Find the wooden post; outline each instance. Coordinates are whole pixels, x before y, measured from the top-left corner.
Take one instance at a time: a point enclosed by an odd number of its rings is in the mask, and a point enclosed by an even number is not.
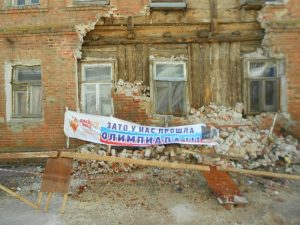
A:
[[[39,192],[38,195],[37,203],[36,203],[38,208],[39,210],[41,205],[43,194],[43,192]]]
[[[62,205],[61,210],[60,211],[62,215],[65,211],[66,204],[68,195],[68,193],[64,193]]]
[[[69,149],[70,145],[70,139],[67,135],[66,140],[66,148]],[[66,113],[68,111],[68,107],[66,107]]]
[[[44,212],[47,212],[50,204],[50,202],[52,198],[53,193],[49,192],[47,196],[46,204],[45,207]]]
[[[28,205],[36,209],[38,208],[36,204],[35,204],[23,197],[19,195],[13,191],[0,184],[0,189],[6,192],[12,196],[16,198],[21,201],[22,201]]]
[[[216,33],[218,29],[217,12],[217,1],[215,0],[211,0],[209,1],[210,5],[210,30],[211,34],[215,34]]]

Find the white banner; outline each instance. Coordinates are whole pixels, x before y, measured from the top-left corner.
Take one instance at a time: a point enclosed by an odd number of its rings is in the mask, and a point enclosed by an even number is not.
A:
[[[173,143],[199,145],[217,145],[216,141],[219,135],[219,131],[215,128],[209,127],[204,124],[200,124],[171,127],[162,127],[144,126],[122,120],[112,117],[99,116],[80,113],[69,111],[65,112],[64,131],[66,136],[83,140],[95,143],[117,146],[147,146],[169,144]]]

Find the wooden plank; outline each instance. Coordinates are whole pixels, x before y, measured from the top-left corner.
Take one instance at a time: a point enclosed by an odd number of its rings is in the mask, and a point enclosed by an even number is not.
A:
[[[66,204],[68,195],[68,193],[65,193],[63,197],[62,207],[61,208],[60,212],[62,215],[65,211]]]
[[[218,167],[217,166],[218,170],[229,172],[244,174],[259,176],[270,177],[276,178],[289,179],[300,180],[300,176],[298,175],[285,174],[281,173],[277,173],[262,171],[249,170],[243,169],[232,168],[222,167]]]
[[[142,57],[143,59],[143,77],[142,79],[145,85],[150,86],[150,82],[149,81],[150,77],[149,66],[149,59],[150,49],[150,45],[148,45],[144,44],[143,47]]]
[[[227,172],[217,170],[216,168],[212,167],[211,166],[211,170],[208,172],[204,172],[203,175],[205,178],[207,182],[209,187],[210,187],[217,198],[219,203],[224,205],[231,204],[243,204],[248,203],[248,201],[242,194],[235,183],[232,179],[228,174]]]
[[[191,61],[191,83],[192,89],[191,93],[192,97],[192,107],[197,108],[199,108],[201,100],[200,99],[200,93],[202,90],[203,89],[199,88],[201,84],[201,72],[202,67],[200,59],[201,59],[201,49],[199,44],[197,43],[192,43],[191,46],[191,53],[190,57]]]
[[[135,69],[135,80],[140,81],[144,80],[143,79],[143,44],[137,44],[135,47],[134,61]]]
[[[18,159],[35,158],[44,158],[57,157],[58,153],[57,151],[50,151],[46,152],[27,152],[9,153],[0,153],[0,160],[5,159]]]
[[[49,192],[47,196],[45,207],[44,212],[47,212],[49,208],[50,203],[53,195],[53,193]]]
[[[231,104],[230,105],[229,93],[233,90],[230,88],[236,88],[232,86],[231,87],[230,76],[230,66],[229,53],[230,47],[229,49],[230,44],[228,42],[224,42],[220,44],[220,79],[222,87],[221,86],[222,90],[220,94],[221,101],[222,105],[230,106]]]
[[[242,101],[242,81],[240,63],[240,43],[236,42],[234,43],[230,43],[230,54],[229,56],[230,60],[231,86],[234,87],[230,93],[230,97],[231,101],[230,104],[233,105],[237,102],[240,101]]]
[[[199,165],[185,164],[173,163],[157,161],[144,160],[140,159],[123,158],[108,156],[100,156],[96,154],[83,153],[67,152],[63,152],[62,151],[61,156],[62,157],[86,160],[94,160],[105,161],[123,163],[139,165],[148,166],[159,167],[177,169],[186,169],[202,171],[208,171],[211,169],[207,166]]]
[[[49,158],[47,161],[44,174],[43,176],[41,188],[41,192],[54,192],[67,193],[69,188],[70,177],[72,169],[72,165],[73,161],[72,159],[62,158]]]
[[[209,1],[210,5],[210,32],[213,34],[215,34],[218,30],[217,12],[217,1],[215,0],[211,0]]]
[[[95,41],[91,40],[87,40],[84,44],[84,46],[93,46],[104,45],[111,44],[109,45],[130,44],[164,44],[187,43],[191,43],[195,42],[196,43],[219,42],[233,42],[256,41],[261,41],[265,35],[261,34],[251,34],[243,35],[237,36],[239,35],[234,35],[230,34],[224,34],[216,35],[206,38],[201,38],[193,36],[187,37],[182,37],[160,38],[162,37],[155,38],[151,37],[147,37],[132,39],[128,39],[125,37],[110,37],[104,38],[100,40]]]
[[[4,191],[10,195],[25,203],[30,206],[36,209],[38,209],[38,206],[25,198],[21,196],[15,192],[11,190],[0,184],[0,189]]]
[[[211,82],[210,77],[211,75],[212,59],[211,45],[207,43],[205,43],[203,47],[204,47],[204,56],[203,54],[204,62],[204,66],[203,81],[201,87],[202,87],[203,99],[203,105],[207,105],[212,102],[212,97]]]
[[[139,165],[157,167],[176,169],[184,169],[200,171],[210,171],[210,166],[201,165],[185,164],[156,161],[145,160],[139,159],[123,158],[108,156],[101,156],[97,154],[68,152],[61,152],[61,157],[77,159],[86,160],[92,160],[105,161],[123,163]],[[261,171],[248,170],[232,168],[224,167],[219,167],[216,168],[221,171],[230,172],[240,173],[245,174],[262,176],[271,177],[300,180],[300,176],[298,175],[283,174]]]
[[[219,69],[220,60],[219,56],[220,44],[218,43],[212,43],[211,46],[212,53],[211,57],[212,59],[211,60],[212,64],[210,76],[211,84],[212,98],[213,102],[214,102],[221,105],[222,104],[220,95],[221,96],[223,93],[223,91],[221,91],[221,87],[222,83],[220,79],[220,67]]]
[[[127,80],[125,80],[131,82],[135,81],[136,74],[135,73],[135,49],[133,45],[131,44],[125,46],[126,51],[126,64],[127,76]]]
[[[125,45],[118,45],[117,60],[118,58],[118,71],[116,81],[120,80],[118,79],[127,80],[126,62],[126,61]]]

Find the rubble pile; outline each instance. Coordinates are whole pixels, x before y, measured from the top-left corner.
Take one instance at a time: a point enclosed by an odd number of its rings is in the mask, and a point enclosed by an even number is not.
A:
[[[143,85],[143,82],[141,81],[136,81],[133,83],[128,82],[124,81],[121,79],[119,79],[115,87],[115,91],[118,92],[126,92],[124,93],[128,96],[138,96],[148,98],[150,97],[150,87]]]
[[[198,123],[196,122],[211,123],[221,125],[230,123],[231,124],[250,125],[251,123],[252,122],[247,119],[243,118],[243,113],[244,107],[242,103],[237,103],[235,107],[234,108],[223,106],[217,106],[216,104],[212,103],[207,106],[203,106],[197,110],[197,109],[192,108],[190,112],[191,115],[188,116],[188,120],[191,122]]]
[[[262,120],[266,115],[253,116],[246,118],[243,117],[243,106],[240,102],[233,108],[222,106],[218,106],[213,103],[205,107],[198,109],[192,109],[191,114],[187,119],[192,123],[204,123],[213,125],[219,127],[219,137],[217,141],[219,145],[213,147],[201,146],[181,145],[177,144],[162,146],[154,146],[143,148],[128,149],[128,148],[109,148],[103,145],[88,144],[79,147],[76,151],[84,153],[95,153],[104,156],[114,156],[127,158],[189,163],[211,165],[216,165],[248,169],[253,169],[261,167],[266,167],[270,170],[280,166],[287,172],[293,172],[293,165],[300,164],[300,146],[298,140],[289,135],[284,137],[270,133],[270,129],[261,129],[260,127]],[[116,163],[110,163],[95,161],[80,161],[76,160],[74,164],[74,173],[78,175],[82,173],[89,175],[100,173],[113,173],[125,171],[128,172],[135,168],[134,165],[128,165]],[[132,84],[119,80],[118,87],[131,92],[139,92],[144,94],[144,96],[148,96],[149,90],[140,83]]]

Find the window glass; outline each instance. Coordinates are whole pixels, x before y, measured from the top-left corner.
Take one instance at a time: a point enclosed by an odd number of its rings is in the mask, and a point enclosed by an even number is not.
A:
[[[84,81],[100,81],[111,80],[111,65],[99,65],[95,66],[89,66],[85,68],[85,72]]]
[[[32,81],[41,81],[41,72],[40,67],[17,67],[16,72],[16,80],[21,82]]]
[[[14,94],[15,97],[14,102],[14,115],[19,116],[21,116],[26,115],[27,107],[27,92],[25,91],[16,91]]]
[[[100,114],[103,115],[112,115],[111,97],[111,91],[112,85],[110,84],[101,84],[99,88],[100,90],[99,98],[100,106]]]
[[[183,111],[185,107],[185,100],[184,102],[185,94],[185,86],[184,82],[172,82],[172,89],[170,94],[171,94],[172,99],[172,103],[171,108],[172,106],[172,112],[175,114],[181,114]]]
[[[155,107],[156,113],[163,114],[167,114],[182,115],[186,110],[186,93],[185,88],[186,84],[185,79],[186,75],[185,74],[185,63],[159,63],[161,62],[153,64],[155,65],[154,83],[155,87],[154,91],[155,101]]]
[[[275,77],[277,73],[276,69],[276,65],[274,62],[266,61],[253,61],[249,62],[249,75],[255,77]]]
[[[25,5],[25,0],[17,0],[17,5],[20,6]]]
[[[276,109],[277,95],[277,82],[275,81],[265,81],[265,104],[267,108],[271,111],[274,111]]]
[[[104,115],[112,115],[113,111],[111,91],[112,87],[112,64],[100,64],[90,65],[92,64],[83,65],[83,75],[82,92],[83,110],[87,113],[91,114]]]
[[[42,91],[41,86],[31,86],[30,89],[30,104],[29,111],[30,109],[30,114],[34,115],[38,115],[42,113],[41,111],[42,97]]]
[[[250,84],[250,111],[253,112],[259,112],[260,110],[260,81],[251,81]]]
[[[170,103],[169,94],[169,82],[165,81],[157,81],[156,84],[156,97],[155,101],[156,105],[156,112],[160,114],[166,114],[170,113],[169,107]]]
[[[156,66],[156,78],[159,79],[161,78],[162,79],[182,78],[183,80],[184,76],[184,65],[182,64],[165,64],[157,63]]]
[[[42,97],[41,74],[41,70],[40,66],[16,66],[14,69],[14,73],[12,82],[13,100],[12,98],[13,108],[13,117],[40,117],[42,114]]]

